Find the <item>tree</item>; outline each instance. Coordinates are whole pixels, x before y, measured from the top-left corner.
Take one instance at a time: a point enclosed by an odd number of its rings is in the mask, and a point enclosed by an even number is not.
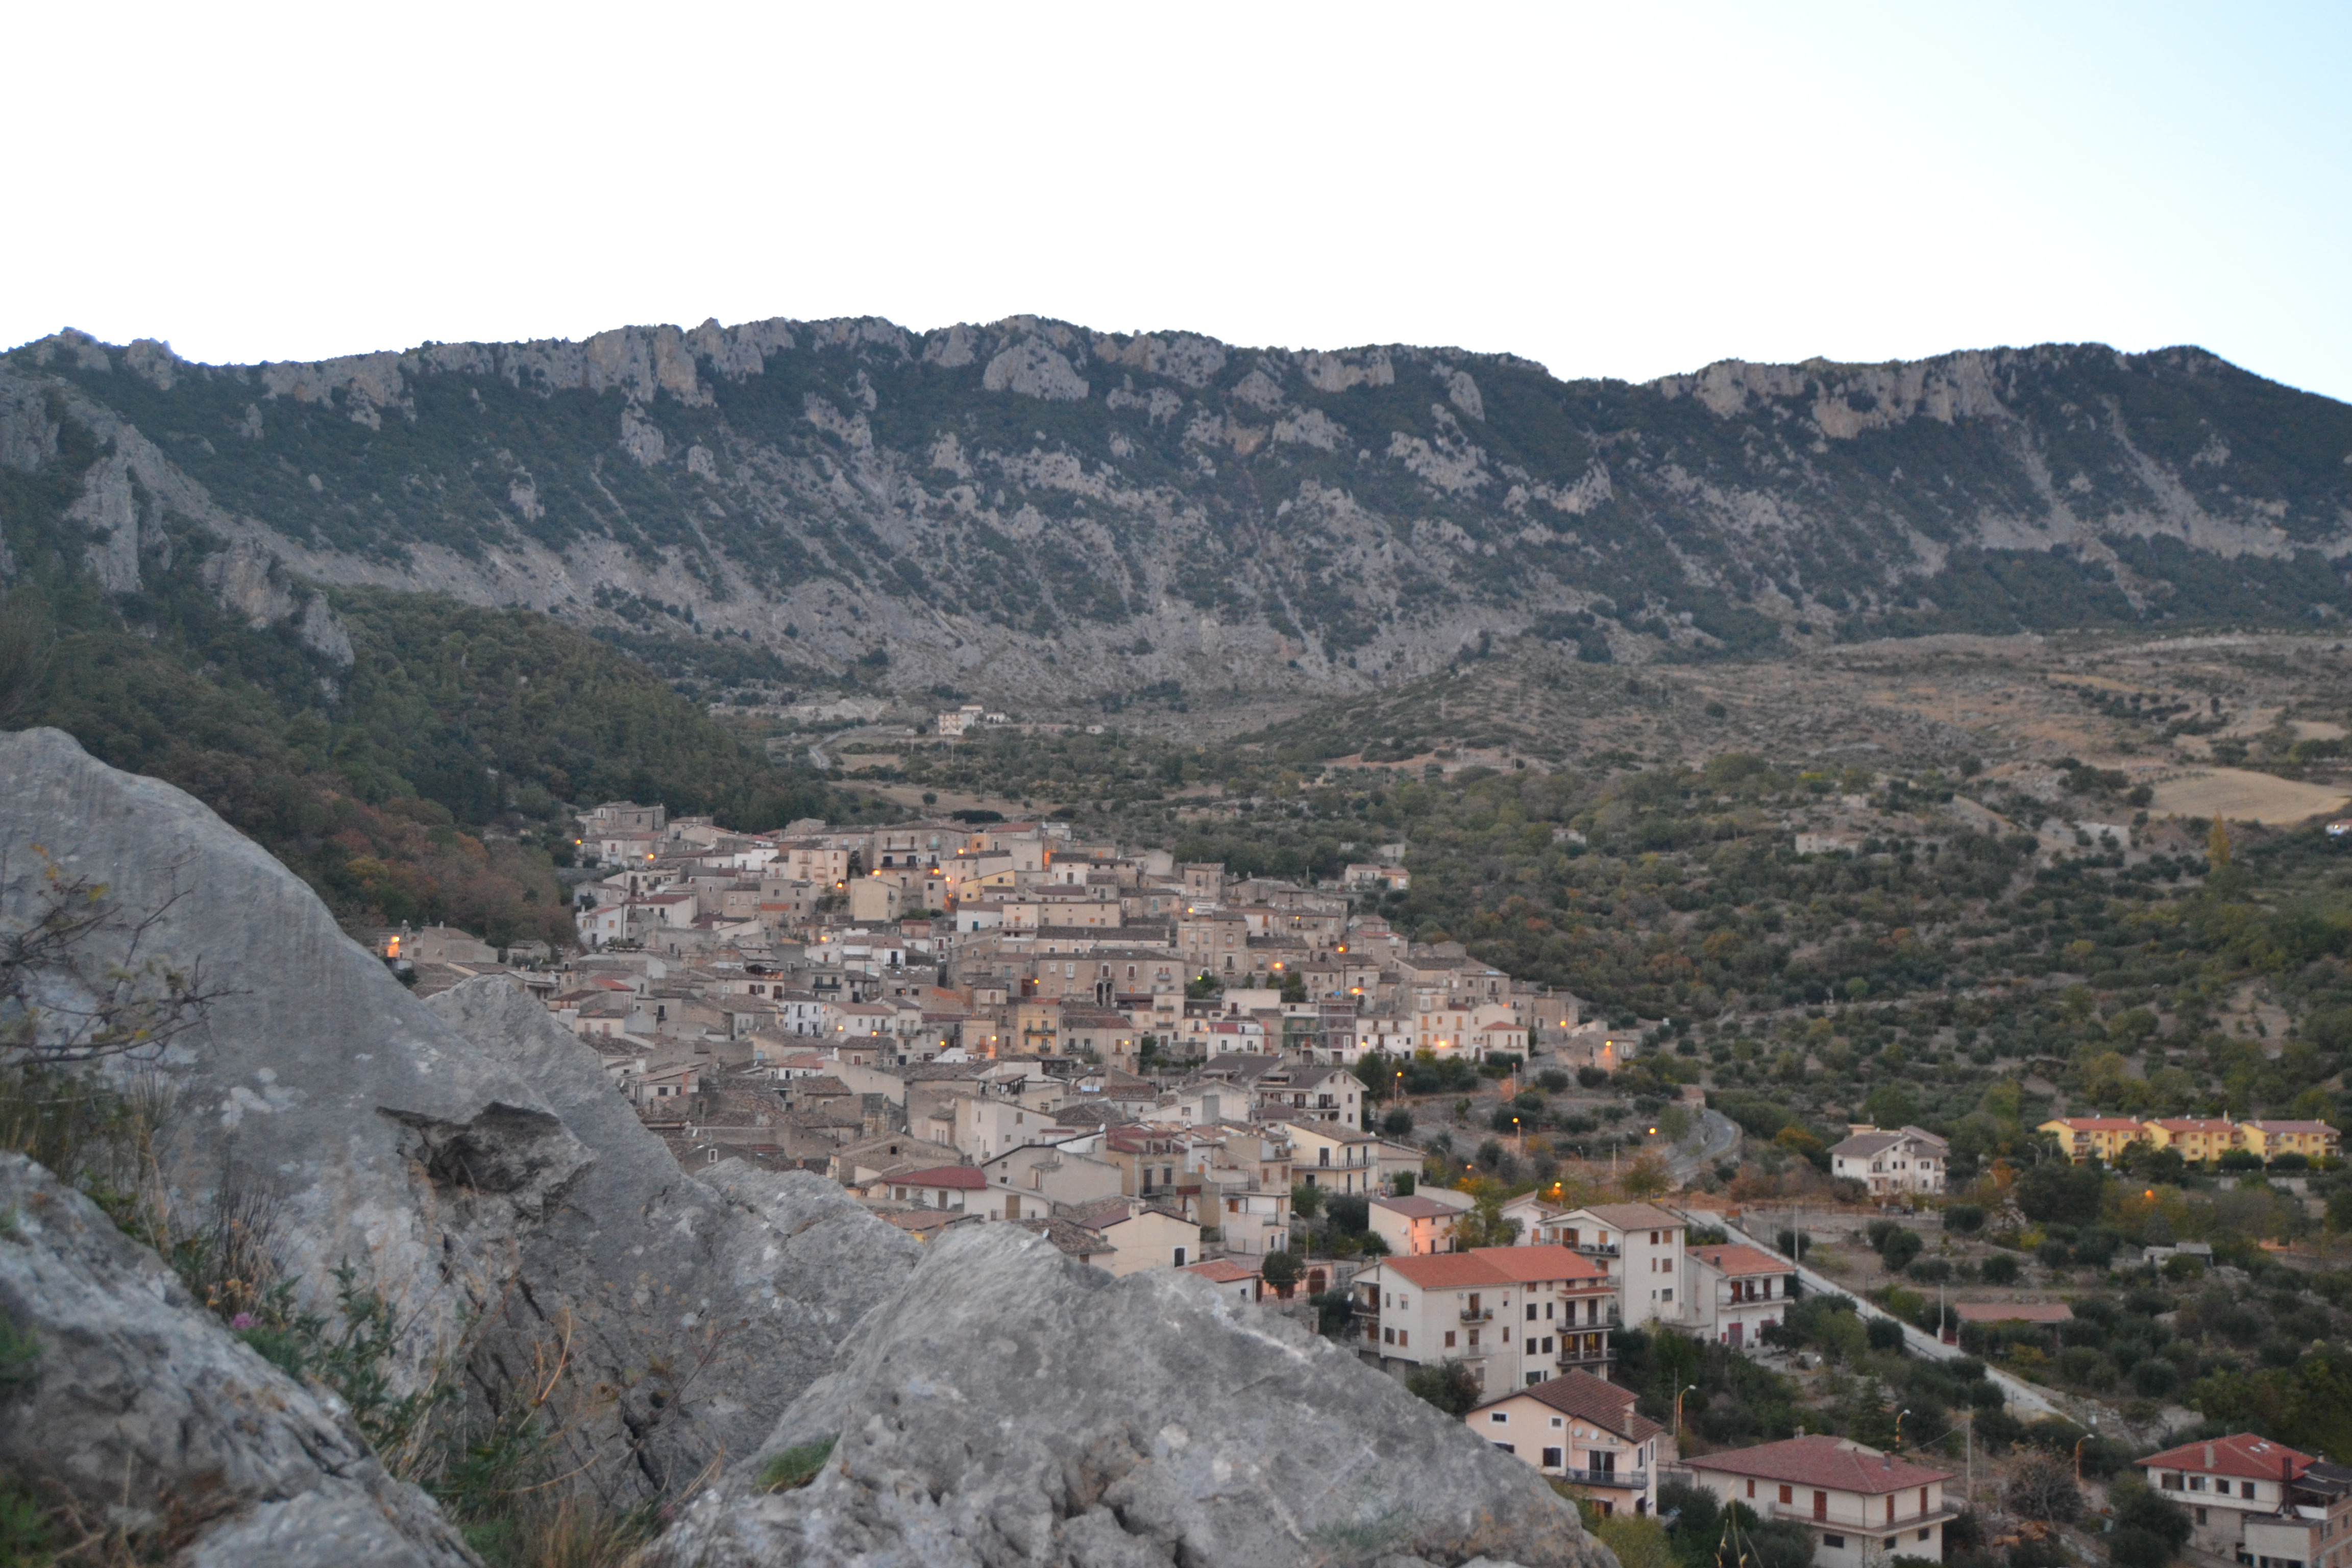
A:
[[[2108,1489],[2115,1529],[2107,1545],[2111,1568],[2167,1568],[2191,1536],[2191,1524],[2185,1510],[2165,1500],[2137,1477],[2118,1478]]]
[[[2106,1181],[2097,1168],[2050,1160],[2032,1167],[2019,1177],[2013,1194],[2020,1211],[2036,1224],[2058,1223],[2086,1226],[2098,1221]]]
[[[1459,1244],[1465,1249],[1480,1247],[1507,1247],[1515,1244],[1522,1227],[1520,1222],[1502,1215],[1503,1195],[1499,1189],[1488,1185],[1476,1194],[1472,1209],[1456,1217],[1454,1236]]]
[[[1481,1391],[1478,1382],[1467,1365],[1458,1361],[1450,1361],[1419,1367],[1406,1376],[1406,1391],[1455,1417],[1465,1416],[1476,1404]]]
[[[1621,1179],[1620,1186],[1627,1197],[1638,1199],[1661,1195],[1673,1184],[1664,1159],[1653,1150],[1642,1154]]]
[[[1265,1253],[1259,1270],[1265,1284],[1275,1289],[1285,1300],[1303,1275],[1303,1267],[1296,1255],[1286,1250]]]
[[[2225,821],[2218,816],[2213,820],[2209,835],[2208,858],[2210,865],[2216,869],[2229,867],[2231,859],[2231,843]]]
[[[1307,1184],[1294,1184],[1291,1194],[1293,1214],[1300,1219],[1311,1221],[1321,1209],[1324,1192],[1321,1188]]]
[[[2003,1491],[2003,1501],[2010,1510],[2021,1518],[2049,1523],[2067,1523],[2078,1518],[2083,1509],[2083,1498],[2075,1479],[2072,1457],[2038,1453],[2026,1456],[2017,1463]]]
[[[1666,1531],[1657,1520],[1620,1512],[1602,1519],[1593,1534],[1614,1553],[1622,1568],[1669,1568],[1670,1561]]]
[[[1414,1124],[1412,1113],[1408,1110],[1401,1106],[1388,1110],[1381,1122],[1381,1130],[1386,1136],[1400,1137],[1411,1134]]]
[[[1987,1284],[2000,1285],[2013,1284],[2019,1277],[2019,1262],[2013,1255],[2006,1252],[1998,1252],[1986,1258],[1981,1268],[1980,1277]]]

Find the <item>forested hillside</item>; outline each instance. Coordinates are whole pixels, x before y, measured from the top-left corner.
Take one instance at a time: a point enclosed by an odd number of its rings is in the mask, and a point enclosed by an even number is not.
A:
[[[0,536],[14,578],[0,604],[0,723],[57,725],[110,763],[158,776],[191,792],[296,868],[350,924],[447,920],[495,941],[572,939],[567,903],[552,872],[572,859],[566,805],[633,795],[757,828],[804,816],[857,816],[859,805],[803,774],[774,769],[633,658],[532,611],[484,609],[439,595],[351,587],[303,603],[281,583],[257,585],[263,616],[225,604],[225,572],[236,564],[215,535],[175,521],[152,540],[134,592],[110,595],[82,561],[82,535],[68,514],[79,487],[70,461],[33,470],[0,466]],[[266,619],[272,593],[299,609]]]

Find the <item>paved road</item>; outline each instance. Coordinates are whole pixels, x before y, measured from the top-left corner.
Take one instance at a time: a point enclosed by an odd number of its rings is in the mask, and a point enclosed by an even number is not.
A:
[[[1667,1158],[1676,1185],[1687,1185],[1703,1168],[1717,1163],[1733,1153],[1740,1145],[1743,1135],[1738,1124],[1718,1110],[1703,1110],[1694,1128],[1695,1137],[1674,1146]]]
[[[1866,1320],[1880,1319],[1898,1323],[1903,1330],[1906,1348],[1912,1353],[1932,1360],[1946,1361],[1960,1358],[1964,1352],[1835,1284],[1801,1264],[1795,1269],[1805,1289],[1810,1293],[1844,1295],[1854,1300],[1857,1312]],[[2000,1370],[1988,1367],[1985,1374],[2000,1388],[2010,1405],[2031,1415],[2074,1418],[2053,1393]],[[1726,1226],[1731,1238],[1773,1253],[1778,1249],[1736,1226]]]

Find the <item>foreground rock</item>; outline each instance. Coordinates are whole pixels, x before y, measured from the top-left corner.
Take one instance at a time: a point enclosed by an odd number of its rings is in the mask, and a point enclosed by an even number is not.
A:
[[[87,1521],[155,1535],[184,1549],[174,1561],[190,1568],[268,1563],[283,1568],[456,1568],[477,1562],[425,1495],[388,1477],[334,1399],[293,1381],[229,1334],[150,1250],[128,1239],[96,1205],[20,1154],[0,1154],[0,1306],[16,1335],[30,1337],[29,1357],[0,1369],[0,1473],[35,1481],[47,1497],[69,1499]]]
[[[850,1564],[877,1568],[1045,1563],[1097,1568],[1369,1563],[1386,1558],[1458,1565],[1481,1557],[1541,1568],[1613,1568],[1613,1559],[1582,1531],[1575,1510],[1535,1474],[1329,1342],[1170,1270],[1113,1278],[1076,1263],[1017,1226],[971,1226],[939,1240],[898,1298],[865,1320],[844,1348],[841,1368],[798,1399],[769,1440],[768,1454],[832,1436],[839,1440],[820,1478],[798,1491],[761,1493],[754,1459],[692,1506],[649,1554],[663,1568]]]
[[[838,1342],[866,1310],[898,1289],[913,1267],[921,1245],[865,1210],[838,1184],[808,1172],[771,1173],[731,1161],[692,1177],[612,1088],[597,1058],[511,980],[482,977],[435,996],[425,1005],[493,1062],[528,1082],[594,1157],[519,1240],[518,1289],[505,1294],[487,1319],[472,1352],[478,1378],[496,1382],[492,1368],[530,1364],[538,1348],[562,1342],[583,1374],[574,1382],[616,1398],[634,1467],[646,1489],[663,1491],[718,1462],[753,1451],[788,1403],[832,1366]]]
[[[486,979],[422,1004],[343,932],[316,896],[278,861],[179,789],[99,763],[59,731],[0,733],[0,912],[17,921],[38,914],[50,863],[66,881],[102,882],[123,920],[93,936],[94,959],[120,960],[141,920],[140,951],[197,965],[215,1001],[151,1063],[172,1094],[161,1155],[176,1223],[197,1227],[233,1187],[273,1216],[269,1247],[309,1311],[334,1314],[333,1271],[347,1259],[410,1327],[394,1368],[403,1391],[462,1368],[476,1415],[505,1409],[511,1384],[545,1392],[598,1482],[651,1494],[755,1447],[788,1403],[831,1365],[836,1344],[859,1314],[901,1283],[920,1247],[820,1178],[716,1166],[721,1187],[689,1177],[607,1084],[595,1057],[509,983]]]

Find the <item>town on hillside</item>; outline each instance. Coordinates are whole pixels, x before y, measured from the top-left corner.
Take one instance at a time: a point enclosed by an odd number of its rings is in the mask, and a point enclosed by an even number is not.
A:
[[[2149,1395],[2099,1426],[2096,1373],[2062,1375],[2044,1350],[2090,1342],[2058,1285],[2080,1259],[2062,1244],[2041,1290],[1977,1236],[1942,1137],[1918,1126],[1854,1125],[1820,1153],[1821,1195],[1811,1215],[1743,1211],[1720,1178],[1741,1166],[1741,1130],[1689,1092],[1624,1128],[1605,1172],[1528,1188],[1501,1180],[1524,1084],[1605,1097],[1665,1034],[1613,1029],[1569,995],[1512,977],[1457,944],[1413,942],[1372,910],[1406,876],[1393,853],[1313,887],[1084,839],[1062,821],[920,821],[865,827],[803,821],[774,834],[738,834],[656,805],[609,802],[579,817],[575,949],[503,952],[440,926],[383,933],[382,952],[422,992],[504,973],[527,989],[600,1059],[615,1091],[691,1170],[730,1161],[803,1170],[839,1182],[891,1224],[925,1241],[958,1226],[1020,1226],[1081,1263],[1120,1275],[1181,1269],[1242,1309],[1289,1314],[1460,1416],[1484,1438],[1572,1493],[1597,1521],[1754,1531],[1759,1563],[1865,1567],[1984,1550],[1988,1522],[2007,1520],[2031,1549],[2011,1568],[2057,1568],[2038,1546],[2075,1505],[2022,1500],[2029,1483],[2069,1489],[2179,1551],[2270,1568],[2341,1568],[2352,1472],[2249,1431],[2162,1446],[2196,1425],[2175,1398],[2179,1355],[2133,1374]],[[2161,1149],[2177,1166],[2326,1171],[2340,1162],[2332,1127],[2322,1122],[2058,1118],[2041,1128],[2051,1173],[2142,1160]],[[2095,1259],[2175,1280],[2215,1266],[2212,1247],[2188,1242]],[[1451,1125],[1495,1134],[1472,1161],[1454,1146]],[[2058,1488],[2047,1451],[2073,1444],[2074,1478]],[[1790,1378],[1827,1379],[1810,1407],[1788,1394]],[[1953,1300],[1947,1281],[2004,1288]]]

